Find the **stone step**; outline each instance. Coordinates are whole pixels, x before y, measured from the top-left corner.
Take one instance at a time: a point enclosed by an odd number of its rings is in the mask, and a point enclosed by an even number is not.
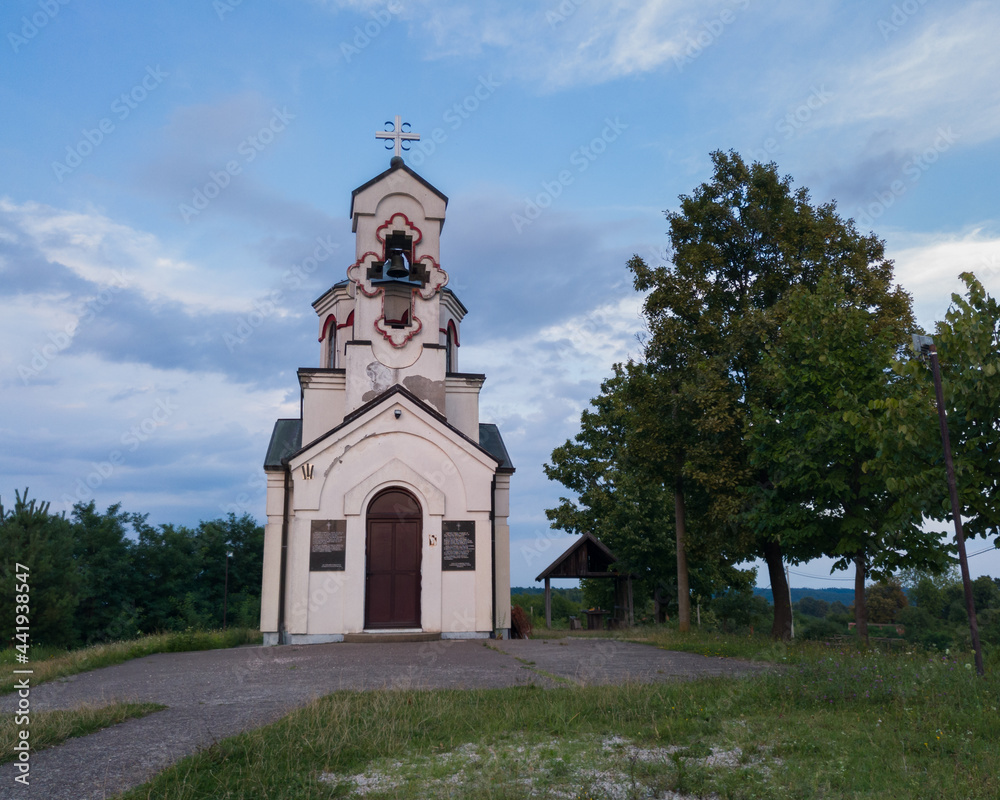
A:
[[[379,632],[377,633],[360,633],[344,634],[343,642],[348,643],[374,643],[378,642],[385,643],[420,642],[438,641],[442,639],[440,633],[418,632]]]

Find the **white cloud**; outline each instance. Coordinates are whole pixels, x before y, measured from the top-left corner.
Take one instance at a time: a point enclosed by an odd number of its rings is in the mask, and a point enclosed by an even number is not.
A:
[[[887,253],[895,262],[895,279],[913,295],[915,312],[918,322],[928,330],[933,330],[935,322],[942,319],[951,301],[951,293],[964,293],[964,285],[958,277],[962,272],[973,272],[992,296],[1000,296],[1000,239],[977,228],[962,233],[926,234],[907,232],[892,233],[887,238]]]
[[[992,138],[1000,133],[1000,83],[995,79],[1000,67],[1000,50],[996,45],[997,25],[1000,21],[995,4],[973,3],[960,10],[949,8],[946,14],[932,16],[928,10],[925,28],[918,28],[924,17],[913,20],[914,35],[890,40],[890,50],[859,63],[854,69],[848,82],[851,92],[843,97],[837,121],[843,124],[854,122],[897,125],[900,135],[909,138],[940,125],[952,125],[970,143]],[[919,146],[920,142],[910,140],[908,146]]]
[[[996,5],[977,2],[936,15],[929,9],[911,22],[914,30],[908,38],[905,30],[890,40],[888,50],[860,61],[851,71],[845,87],[828,118],[830,124],[840,126],[854,124],[893,127],[895,145],[905,149],[923,146],[925,137],[939,126],[953,126],[968,145],[1000,135],[1000,83],[996,79],[1000,66],[1000,49],[996,45],[996,32],[1000,19]]]
[[[501,51],[508,72],[543,83],[549,90],[580,84],[596,84],[673,65],[708,23],[715,21],[724,9],[736,16],[746,10],[750,0],[617,0],[611,3],[594,0],[553,0],[544,4],[483,0],[474,5],[456,0],[408,0],[402,14],[431,46],[424,48],[424,58],[477,56],[488,50]],[[379,6],[367,0],[332,0],[335,7],[369,14]]]
[[[117,286],[138,291],[152,303],[170,301],[179,303],[193,312],[244,312],[254,298],[263,294],[267,287],[263,285],[254,288],[252,278],[245,273],[235,282],[231,274],[193,263],[177,255],[154,235],[115,221],[97,211],[71,211],[33,202],[18,204],[0,197],[0,209],[16,227],[25,245],[32,246],[48,261],[62,264],[79,277],[97,287]]]
[[[736,123],[743,130],[760,130],[749,142],[759,158],[763,142],[770,136],[777,146],[762,155],[785,160],[789,152],[815,172],[839,176],[838,195],[869,194],[873,187],[882,188],[900,175],[900,166],[926,152],[933,161],[953,145],[963,149],[996,139],[1000,133],[1000,51],[995,41],[1000,19],[1000,7],[974,1],[958,7],[926,4],[884,42],[877,33],[878,15],[889,16],[891,9],[870,9],[867,17],[858,21],[861,30],[847,38],[832,16],[821,29],[832,37],[812,58],[796,63],[793,75],[785,65],[763,57],[761,71],[771,77],[752,84]]]
[[[596,394],[602,381],[611,375],[612,365],[639,354],[640,348],[636,338],[645,325],[640,315],[642,298],[633,294],[612,303],[600,305],[583,314],[579,314],[520,337],[505,339],[499,338],[482,345],[474,344],[462,346],[460,354],[462,368],[485,372],[489,378],[482,395],[482,418],[499,422],[512,417],[541,423],[547,428],[554,410],[558,410],[561,418],[572,426],[578,425],[580,412],[590,397]],[[574,398],[566,393],[567,383],[584,387],[584,397]]]
[[[100,508],[122,500],[129,511],[153,511],[157,522],[194,520],[172,518],[166,507],[176,507],[183,516],[197,509],[204,515],[222,516],[226,504],[241,504],[259,517],[264,507],[259,473],[274,418],[298,415],[297,397],[283,390],[259,389],[229,381],[224,376],[134,364],[116,364],[92,355],[65,352],[52,359],[37,380],[26,386],[8,387],[0,397],[0,418],[17,421],[16,426],[0,425],[0,440],[4,445],[0,469],[31,488],[33,496],[52,501],[53,510],[68,510],[74,501],[96,500]]]

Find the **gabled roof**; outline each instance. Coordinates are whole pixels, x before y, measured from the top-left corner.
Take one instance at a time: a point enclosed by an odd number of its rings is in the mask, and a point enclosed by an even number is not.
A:
[[[549,578],[585,578],[618,576],[617,572],[610,570],[610,565],[617,561],[616,556],[592,534],[587,531],[534,580],[539,581]]]
[[[390,167],[382,173],[376,176],[352,191],[352,196],[349,217],[353,219],[353,215],[354,204],[356,196],[394,171],[401,169],[438,196],[447,206],[448,198],[443,193],[410,168],[406,166],[402,159],[394,157],[390,163]]]
[[[476,442],[448,422],[447,418],[402,386],[397,384],[346,416],[341,423],[314,440],[303,445],[301,441],[301,420],[278,420],[273,431],[264,466],[265,470],[281,470],[289,460],[335,434],[376,407],[386,402],[396,395],[402,395],[430,417],[483,453],[498,464],[498,471],[514,472],[496,426],[485,426],[495,428],[495,435],[488,431],[487,444],[482,441],[483,431],[480,425],[480,442]]]

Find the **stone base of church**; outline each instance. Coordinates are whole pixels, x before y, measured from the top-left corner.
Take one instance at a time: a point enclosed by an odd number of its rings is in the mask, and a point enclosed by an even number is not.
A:
[[[350,643],[371,642],[424,641],[447,640],[470,640],[491,638],[490,631],[465,631],[436,633],[416,632],[395,633],[386,631],[377,633],[369,632],[354,634],[288,634],[286,644],[299,645],[346,642]],[[263,646],[275,646],[279,644],[279,633],[266,631],[263,635]],[[505,633],[502,638],[508,638],[509,634]]]
[[[338,643],[344,641],[344,634],[290,634],[286,643],[294,645],[330,643]],[[275,632],[265,632],[263,635],[263,646],[275,646],[279,644],[279,634]]]

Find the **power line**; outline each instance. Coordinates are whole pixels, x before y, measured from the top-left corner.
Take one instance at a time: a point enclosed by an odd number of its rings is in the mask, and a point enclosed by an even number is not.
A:
[[[799,572],[795,570],[789,570],[794,574],[801,577],[805,577],[820,580],[828,580],[848,582],[853,582],[855,578],[836,578],[829,576],[825,576],[815,575]]]

